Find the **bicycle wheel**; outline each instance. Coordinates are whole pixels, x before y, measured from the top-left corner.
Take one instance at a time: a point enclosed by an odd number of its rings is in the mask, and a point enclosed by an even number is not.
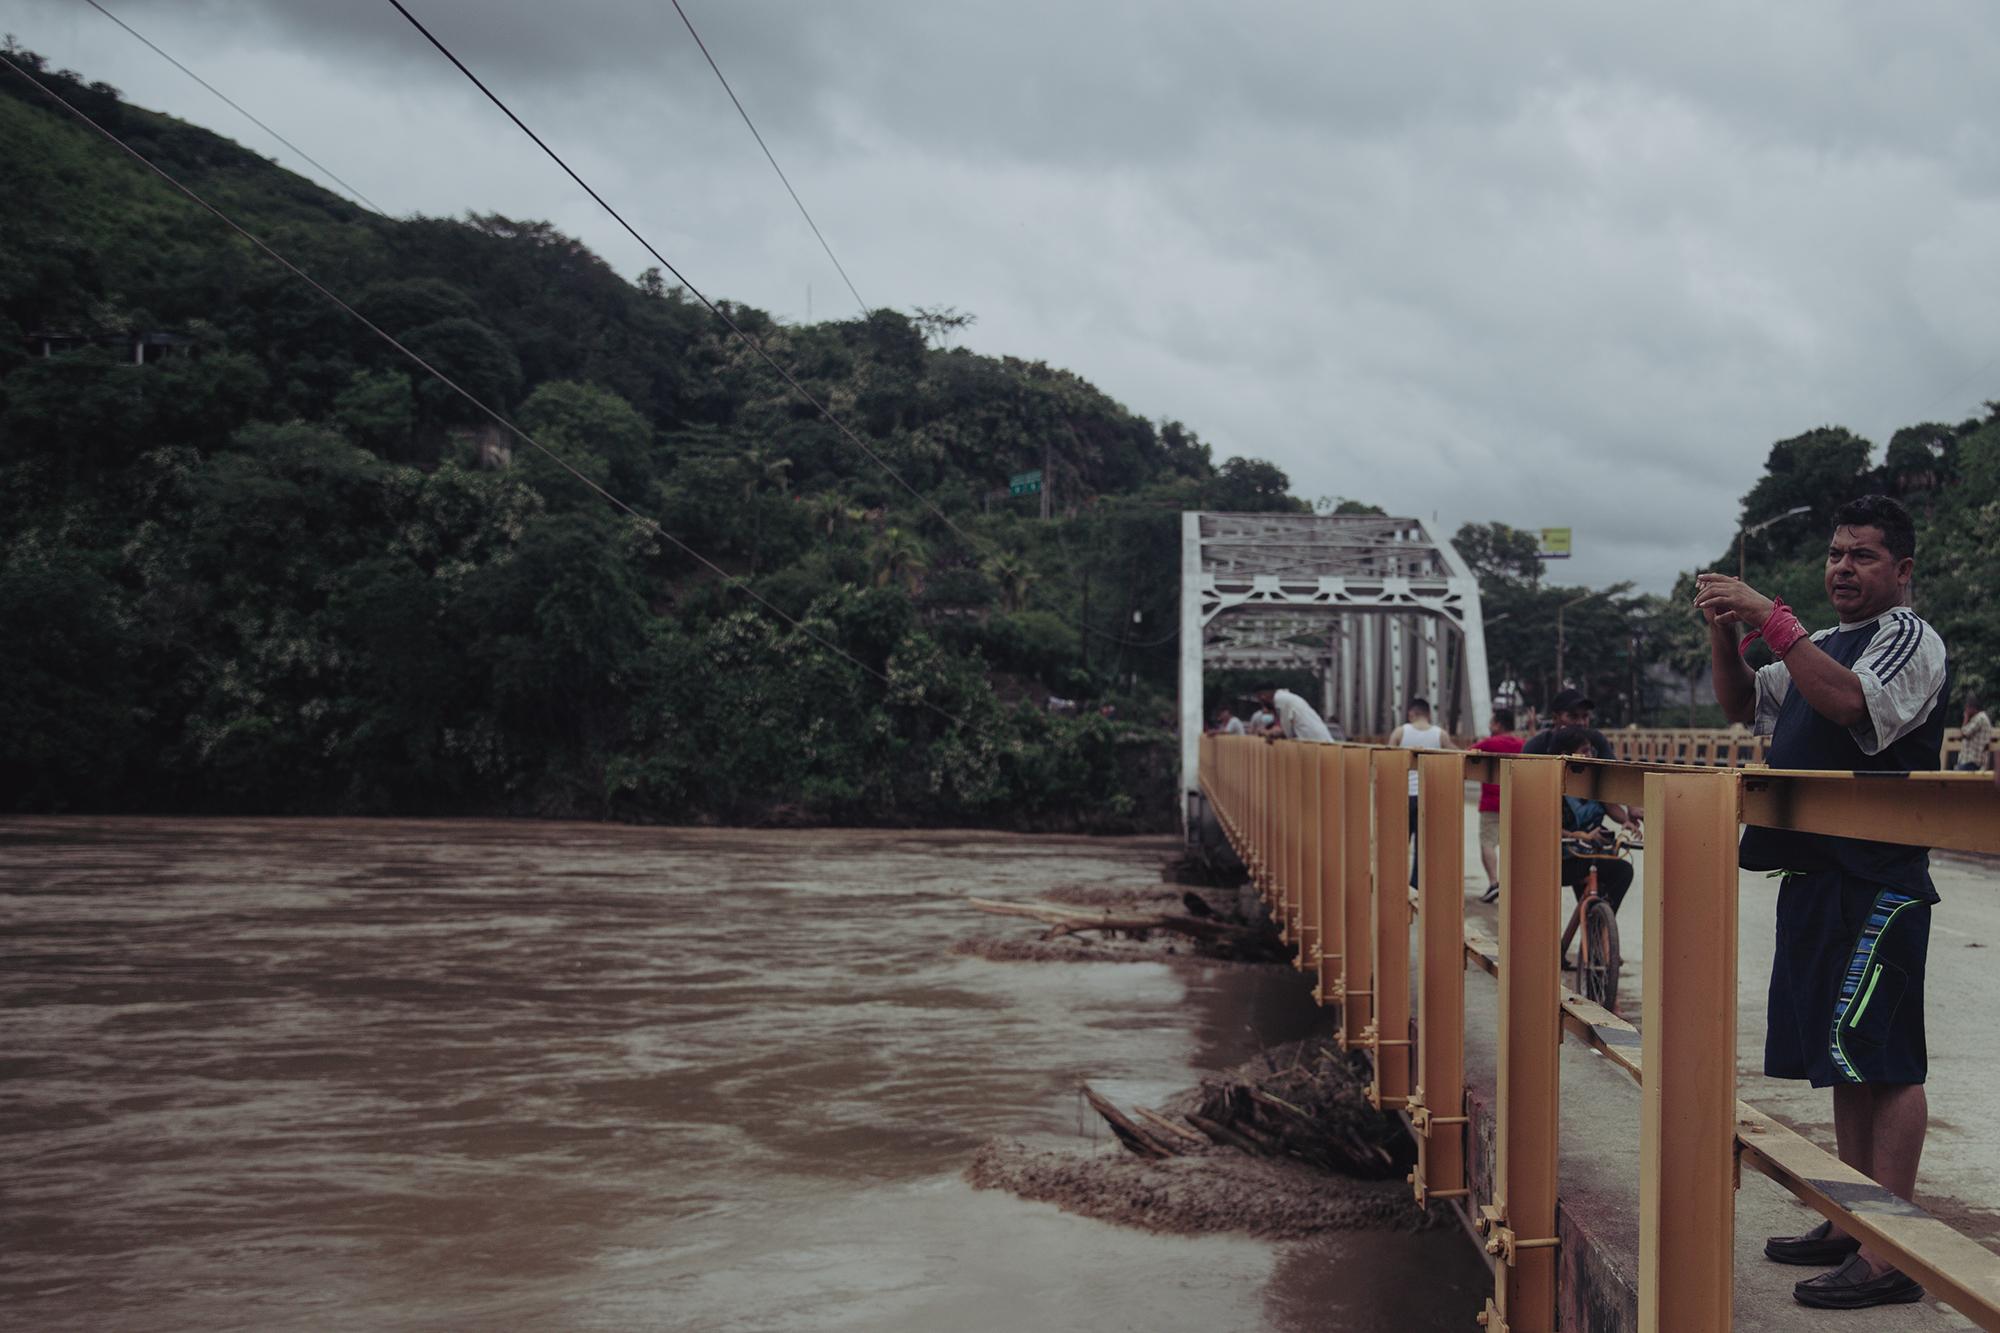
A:
[[[1588,903],[1580,933],[1584,936],[1577,953],[1575,990],[1582,996],[1614,1012],[1617,1008],[1618,986],[1622,959],[1615,913],[1608,902],[1599,899]]]

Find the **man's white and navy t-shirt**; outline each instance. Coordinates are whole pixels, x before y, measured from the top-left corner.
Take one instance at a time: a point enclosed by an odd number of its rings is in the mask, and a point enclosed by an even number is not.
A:
[[[1811,642],[1859,678],[1867,716],[1848,728],[1821,717],[1793,687],[1790,671],[1782,661],[1761,668],[1756,675],[1756,730],[1773,738],[1766,758],[1771,768],[1835,770],[1890,774],[1940,768],[1949,670],[1945,646],[1935,630],[1908,608],[1894,608],[1873,619],[1817,632]],[[1741,850],[1742,865],[1751,869],[1807,871],[1833,869],[1932,899],[1925,849],[1826,835],[1812,835],[1755,827],[1746,829]]]
[[[1870,716],[1848,730],[1864,755],[1878,755],[1918,728],[1942,700],[1947,666],[1946,647],[1937,632],[1911,610],[1897,607],[1872,620],[1821,630],[1811,636],[1812,642],[1828,651],[1828,640],[1838,634],[1842,640],[1863,635],[1858,660],[1848,664],[1860,681]],[[1756,732],[1771,736],[1792,683],[1789,669],[1781,660],[1762,667],[1756,674]]]

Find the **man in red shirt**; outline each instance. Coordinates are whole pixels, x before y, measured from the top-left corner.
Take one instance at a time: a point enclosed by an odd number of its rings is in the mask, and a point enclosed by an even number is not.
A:
[[[1498,864],[1500,821],[1500,801],[1498,784],[1482,782],[1479,804],[1479,842],[1481,858],[1489,883],[1480,900],[1494,903],[1499,895]],[[1492,711],[1490,734],[1472,745],[1473,750],[1507,754],[1521,754],[1525,741],[1514,732],[1515,716],[1511,709],[1497,708]]]

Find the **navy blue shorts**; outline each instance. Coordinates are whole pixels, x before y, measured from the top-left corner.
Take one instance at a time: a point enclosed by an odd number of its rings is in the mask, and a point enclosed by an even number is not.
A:
[[[1771,1077],[1809,1080],[1815,1088],[1844,1083],[1921,1084],[1927,1073],[1923,987],[1931,914],[1927,899],[1831,871],[1786,875],[1777,906],[1777,940],[1770,987],[1764,1072]]]

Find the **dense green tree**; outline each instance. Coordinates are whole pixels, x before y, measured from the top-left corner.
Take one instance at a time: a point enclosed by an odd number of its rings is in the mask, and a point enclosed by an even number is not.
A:
[[[1543,572],[1538,534],[1496,523],[1463,523],[1452,539],[1453,546],[1484,587],[1524,580],[1531,585],[1538,583]]]

